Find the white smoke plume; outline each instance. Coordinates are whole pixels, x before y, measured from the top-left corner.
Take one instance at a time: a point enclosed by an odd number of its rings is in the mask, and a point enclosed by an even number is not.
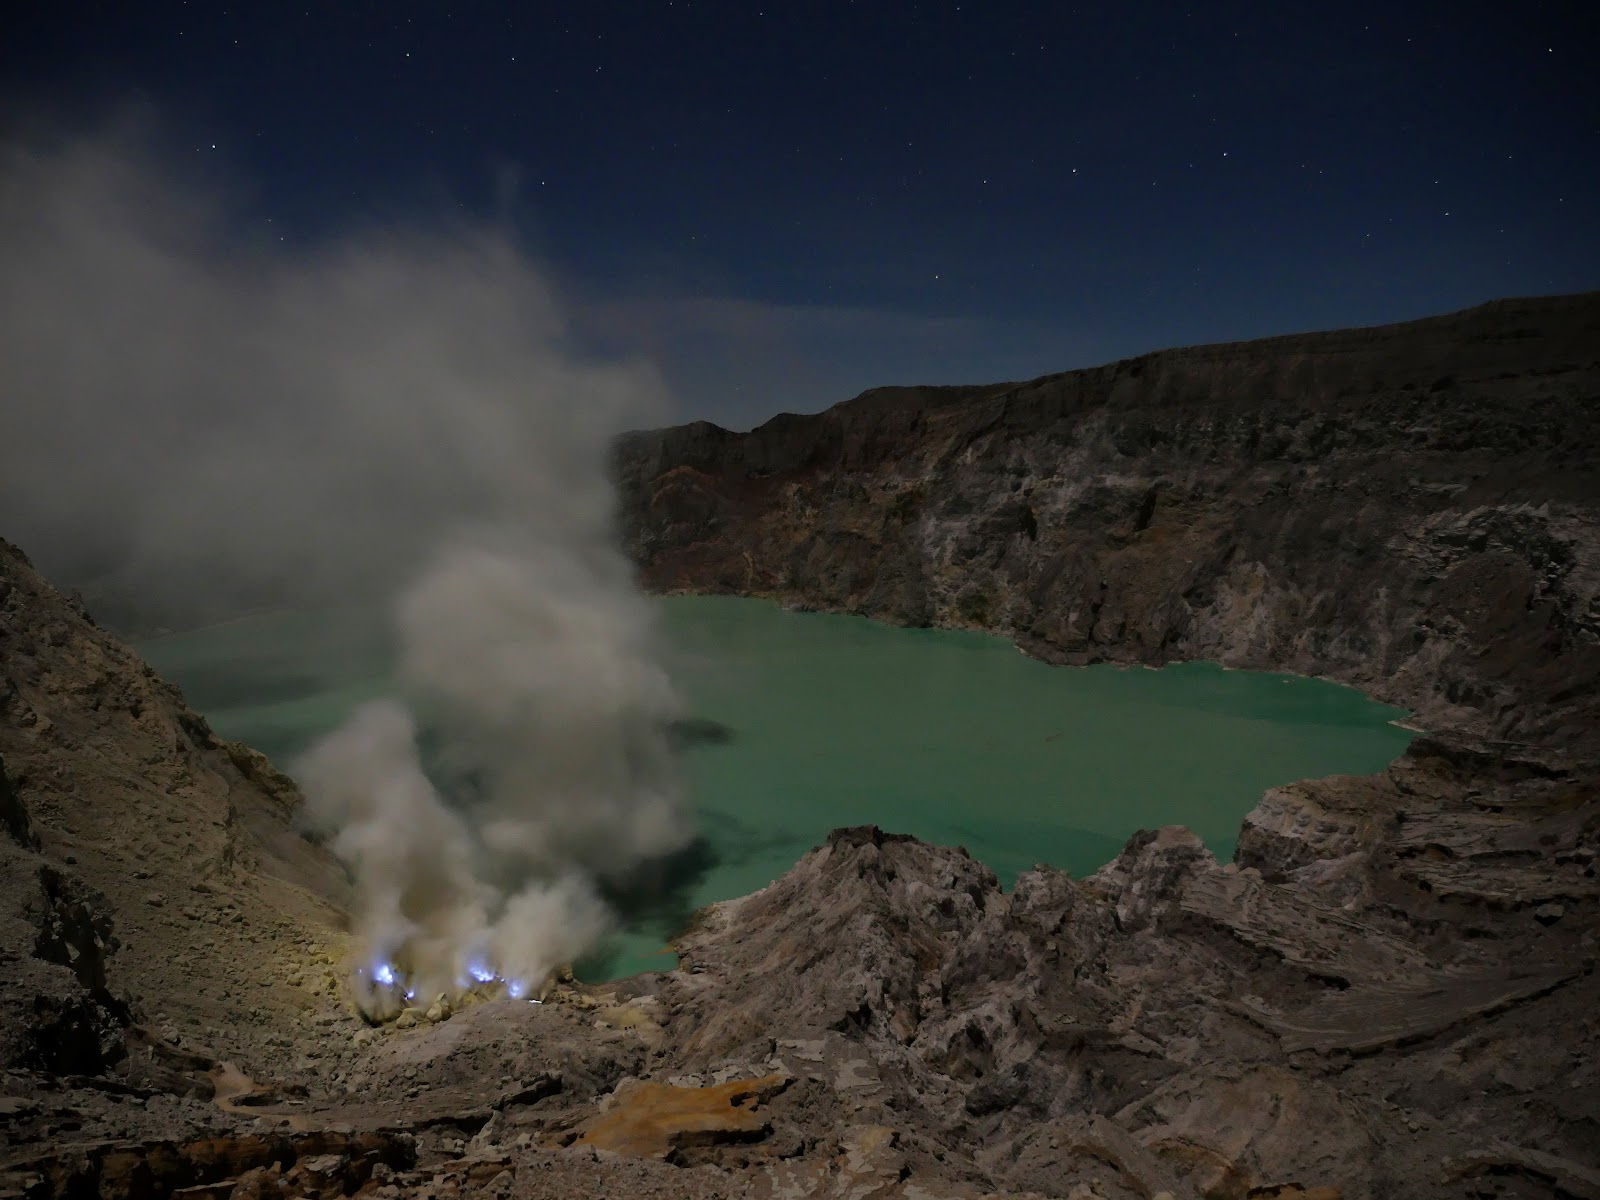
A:
[[[110,579],[109,593],[149,611],[221,615],[254,606],[387,597],[399,649],[398,695],[362,709],[295,766],[315,816],[355,875],[367,1005],[385,1012],[408,990],[453,992],[491,974],[519,992],[589,947],[608,921],[601,891],[640,864],[682,847],[691,835],[673,789],[666,733],[677,703],[653,647],[652,612],[615,545],[608,460],[612,436],[658,411],[662,392],[651,369],[593,361],[574,348],[553,289],[504,230],[469,225],[385,227],[291,251],[263,236],[266,220],[177,181],[135,137],[8,143],[0,161],[0,373],[7,425],[0,441],[0,515],[5,531],[66,577]]]
[[[595,883],[624,879],[631,868],[683,846],[690,836],[673,788],[667,730],[678,709],[672,686],[650,652],[648,607],[631,588],[625,563],[599,545],[568,545],[499,531],[489,544],[462,541],[445,546],[398,603],[402,678],[445,741],[452,775],[471,780],[470,793],[448,807],[423,771],[412,716],[390,700],[370,703],[305,756],[295,769],[320,820],[338,833],[334,848],[354,867],[362,889],[359,935],[368,952],[358,996],[378,1015],[396,1009],[407,989],[429,996],[460,991],[496,979],[522,994],[591,946],[609,922]]]

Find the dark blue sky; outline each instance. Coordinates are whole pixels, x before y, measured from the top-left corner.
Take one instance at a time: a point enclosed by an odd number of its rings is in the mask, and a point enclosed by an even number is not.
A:
[[[294,242],[374,221],[459,210],[511,221],[569,292],[579,328],[596,341],[658,358],[685,414],[746,426],[780,409],[816,410],[872,384],[1016,379],[1164,346],[1422,316],[1499,296],[1600,288],[1600,6],[1585,4],[1133,4],[592,2],[580,5],[367,2],[330,4],[82,3],[7,5],[0,17],[0,97],[10,110],[90,122],[131,103],[157,113],[166,139],[247,197],[242,220]]]

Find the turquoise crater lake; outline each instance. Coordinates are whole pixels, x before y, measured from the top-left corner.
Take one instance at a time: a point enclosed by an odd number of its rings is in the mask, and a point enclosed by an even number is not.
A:
[[[853,617],[789,612],[767,602],[725,597],[671,597],[661,602],[672,673],[696,718],[680,753],[684,784],[709,850],[667,906],[644,909],[580,975],[601,978],[672,965],[662,946],[694,907],[747,893],[771,882],[835,826],[871,823],[938,843],[962,845],[1010,885],[1017,873],[1041,861],[1083,876],[1112,858],[1135,830],[1166,824],[1187,824],[1221,859],[1231,855],[1241,819],[1267,788],[1302,778],[1377,771],[1401,753],[1413,734],[1392,723],[1405,713],[1338,685],[1283,674],[1227,671],[1209,663],[1146,669],[1052,667],[1027,658],[1003,639],[970,632],[896,628]],[[252,743],[283,766],[362,701],[386,691],[386,630],[369,615],[273,613],[150,641],[138,648],[226,736]]]

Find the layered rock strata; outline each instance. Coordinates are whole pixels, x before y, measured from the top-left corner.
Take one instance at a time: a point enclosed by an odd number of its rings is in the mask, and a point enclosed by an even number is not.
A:
[[[1426,726],[1532,746],[1600,742],[1600,294],[1504,302],[1408,324],[1167,351],[1021,383],[967,388],[880,388],[812,416],[781,415],[744,434],[701,423],[629,436],[618,450],[624,525],[647,584],[661,591],[728,592],[895,621],[989,629],[1052,661],[1148,663],[1200,659],[1335,678],[1414,710]]]

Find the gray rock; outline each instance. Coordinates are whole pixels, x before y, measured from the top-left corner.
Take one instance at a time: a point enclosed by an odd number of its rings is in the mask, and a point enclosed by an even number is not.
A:
[[[40,1107],[37,1102],[26,1098],[13,1096],[0,1096],[0,1121],[18,1120],[37,1115],[40,1111]]]

